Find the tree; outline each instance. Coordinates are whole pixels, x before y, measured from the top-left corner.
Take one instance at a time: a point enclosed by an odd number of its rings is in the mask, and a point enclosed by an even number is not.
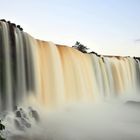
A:
[[[74,46],[72,46],[72,47],[84,53],[87,53],[87,50],[90,48],[88,48],[79,42],[77,40]]]

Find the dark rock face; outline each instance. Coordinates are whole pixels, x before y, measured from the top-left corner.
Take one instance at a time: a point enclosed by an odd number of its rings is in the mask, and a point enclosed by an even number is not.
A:
[[[16,27],[16,24],[14,23],[11,24],[13,25],[11,26]]]
[[[12,21],[7,21],[4,19],[0,19],[0,21],[5,22],[9,24],[9,26],[11,26],[15,28],[17,28],[21,31],[23,31],[23,28],[19,25],[15,25],[17,24],[10,22]]]
[[[5,19],[1,19],[0,21],[6,22],[6,20]]]
[[[136,62],[140,61],[140,57],[133,57],[136,61]]]
[[[22,29],[20,25],[17,25],[17,29],[18,28],[22,31],[23,31],[23,27]]]
[[[89,54],[94,54],[99,57],[102,56],[96,53],[97,52],[91,51],[93,52],[89,52]]]
[[[22,108],[16,109],[14,113],[15,115],[15,125],[17,129],[22,130],[26,130],[26,128],[31,128],[31,120],[33,119],[36,121],[34,122],[39,122],[40,121],[39,117],[40,119],[38,112],[35,110],[31,108],[33,107],[29,107],[29,111],[27,112],[23,109]]]

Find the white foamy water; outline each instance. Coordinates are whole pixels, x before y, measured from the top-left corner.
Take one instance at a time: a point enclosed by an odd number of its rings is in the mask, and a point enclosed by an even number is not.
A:
[[[40,123],[32,123],[32,127],[23,131],[16,130],[15,127],[11,132],[11,137],[8,137],[8,139],[13,140],[68,140],[139,140],[140,138],[140,114],[139,110],[140,108],[140,104],[135,105],[131,104],[124,104],[122,101],[121,103],[115,102],[103,102],[105,103],[91,104],[74,104],[68,105],[60,109],[44,112],[44,109],[40,110],[39,112],[41,119]]]

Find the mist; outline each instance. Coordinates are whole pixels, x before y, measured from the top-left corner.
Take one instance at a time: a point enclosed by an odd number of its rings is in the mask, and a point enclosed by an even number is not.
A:
[[[101,103],[79,103],[66,105],[60,108],[55,109],[48,111],[44,111],[44,108],[39,108],[39,113],[41,118],[41,122],[37,124],[34,124],[31,129],[28,129],[27,131],[19,133],[18,131],[14,131],[14,134],[9,138],[13,140],[19,139],[17,140],[20,140],[26,139],[27,140],[116,140],[139,140],[140,138],[140,114],[139,110],[140,106],[138,103],[137,105],[129,103],[127,105],[126,101],[105,101]]]

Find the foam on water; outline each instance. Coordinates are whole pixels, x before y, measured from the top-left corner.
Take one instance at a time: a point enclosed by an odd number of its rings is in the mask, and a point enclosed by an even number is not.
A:
[[[111,101],[113,102],[104,102],[96,104],[85,104],[81,103],[77,104],[70,104],[58,109],[48,111],[44,111],[44,109],[38,108],[41,119],[42,120],[38,123],[32,123],[32,127],[25,130],[24,131],[16,129],[13,125],[13,124],[9,126],[9,122],[9,121],[6,120],[8,123],[5,123],[10,133],[10,134],[7,139],[16,140],[24,140],[22,139],[31,140],[92,140],[94,139],[99,140],[103,140],[105,139],[110,140],[114,139],[121,140],[139,140],[140,138],[140,115],[139,108],[140,110],[140,105],[129,105],[123,102],[118,102]]]

